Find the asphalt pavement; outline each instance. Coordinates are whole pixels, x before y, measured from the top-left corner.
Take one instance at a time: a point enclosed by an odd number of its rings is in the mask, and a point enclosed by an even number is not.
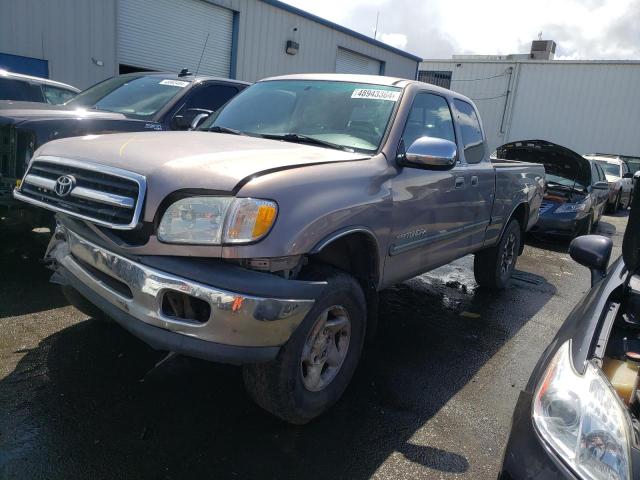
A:
[[[50,273],[40,262],[48,233],[33,233],[23,236],[0,236],[0,479],[206,479],[349,479],[496,478],[515,402],[537,360],[569,312],[589,287],[589,271],[573,262],[566,253],[568,243],[529,239],[510,289],[496,295],[478,288],[473,280],[471,256],[382,292],[378,335],[342,400],[326,414],[304,427],[289,426],[260,410],[244,393],[239,369],[177,356],[156,366],[164,355],[154,351],[116,325],[89,318],[67,305],[57,287],[48,283]],[[628,212],[602,218],[599,232],[614,238],[614,256],[619,255]]]

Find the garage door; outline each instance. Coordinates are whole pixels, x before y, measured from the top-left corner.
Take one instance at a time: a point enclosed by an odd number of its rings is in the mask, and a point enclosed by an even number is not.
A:
[[[200,73],[224,77],[229,77],[232,45],[233,11],[199,0],[120,0],[118,4],[118,63],[147,69],[177,72],[183,68],[188,68],[195,73],[208,33],[209,37],[201,62]]]
[[[380,75],[381,67],[381,62],[372,58],[338,47],[336,61],[336,72],[339,73],[363,74],[376,75]]]

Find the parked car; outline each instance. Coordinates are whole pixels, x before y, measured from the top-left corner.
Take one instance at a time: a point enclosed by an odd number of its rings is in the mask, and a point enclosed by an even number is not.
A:
[[[47,224],[50,216],[43,218],[20,202],[14,202],[11,192],[23,175],[28,162],[35,150],[48,141],[71,136],[132,131],[183,130],[193,127],[250,84],[239,81],[212,77],[191,75],[186,70],[179,73],[134,73],[110,78],[82,92],[61,106],[16,102],[0,102],[0,212],[4,209],[11,220],[4,223],[30,226]]]
[[[496,152],[497,158],[517,160],[543,164],[546,172],[546,188],[544,198],[540,208],[540,214],[537,224],[531,228],[531,233],[564,236],[571,238],[591,233],[592,229],[599,221],[607,204],[609,193],[609,186],[604,173],[598,162],[588,160],[569,149],[544,140],[525,140],[506,144],[498,148]]]
[[[634,199],[623,243],[623,254],[607,269],[612,249],[611,238],[594,235],[580,237],[571,242],[570,253],[573,259],[591,269],[592,288],[571,313],[538,362],[525,389],[520,393],[514,415],[512,428],[505,454],[500,479],[610,479],[629,480],[640,476],[640,393],[638,389],[638,375],[640,364],[640,197]]]
[[[33,102],[45,103],[57,105],[62,104],[74,97],[80,90],[75,87],[64,83],[43,78],[10,72],[6,70],[0,69],[0,100],[7,100]]]
[[[625,161],[620,156],[610,155],[596,154],[594,155],[585,155],[587,159],[595,161],[603,168],[610,186],[610,194],[608,206],[609,210],[614,213],[621,208],[628,208],[631,202],[633,191],[633,173],[631,173]]]
[[[357,366],[366,337],[374,331],[378,290],[475,252],[475,276],[482,287],[505,288],[523,248],[522,235],[536,223],[544,186],[544,168],[537,164],[490,160],[478,113],[472,102],[462,95],[425,83],[394,78],[352,75],[298,75],[263,80],[245,90],[203,124],[202,131],[112,135],[49,142],[38,150],[15,196],[20,200],[58,212],[58,226],[46,256],[71,303],[91,315],[105,314],[154,347],[214,361],[243,365],[244,384],[255,401],[270,412],[292,423],[305,423],[338,401]]]

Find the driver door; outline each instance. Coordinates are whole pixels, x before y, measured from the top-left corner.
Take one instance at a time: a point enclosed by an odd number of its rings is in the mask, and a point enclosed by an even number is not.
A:
[[[463,217],[461,213],[467,192],[465,177],[465,167],[459,160],[451,170],[436,170],[403,165],[393,181],[393,223],[389,254],[385,267],[385,276],[392,282],[407,278],[445,264],[468,251],[471,237],[463,231]],[[446,98],[434,93],[424,91],[416,94],[405,127],[401,143],[401,151],[407,148],[417,139],[424,136],[445,139],[456,143],[456,138],[451,108]]]

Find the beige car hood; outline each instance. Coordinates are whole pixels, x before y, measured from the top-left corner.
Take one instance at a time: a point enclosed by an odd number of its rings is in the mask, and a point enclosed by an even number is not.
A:
[[[313,164],[363,159],[369,156],[320,147],[252,137],[210,132],[191,131],[187,132],[146,132],[98,135],[63,139],[47,143],[37,152],[38,156],[52,156],[90,162],[125,169],[145,176],[147,180],[147,206],[153,208],[168,194],[178,189],[207,189],[232,192],[241,181],[264,172]]]

